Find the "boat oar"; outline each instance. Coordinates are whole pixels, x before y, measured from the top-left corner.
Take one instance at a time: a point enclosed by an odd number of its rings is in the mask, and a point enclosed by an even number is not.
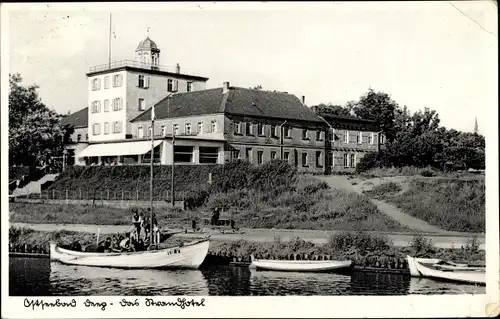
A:
[[[98,226],[97,231],[97,242],[96,246],[98,249],[99,245],[99,239],[100,229]]]

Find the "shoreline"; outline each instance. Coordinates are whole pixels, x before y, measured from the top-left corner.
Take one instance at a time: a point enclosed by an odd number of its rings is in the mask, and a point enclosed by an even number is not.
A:
[[[253,242],[267,243],[288,242],[297,237],[315,244],[326,244],[331,236],[337,234],[347,233],[347,231],[334,230],[330,231],[312,230],[274,229],[253,229],[243,228],[238,232],[234,233],[230,232],[223,234],[216,232],[194,233],[190,231],[185,234],[183,229],[168,229],[168,233],[170,233],[177,238],[191,238],[209,235],[211,239],[218,241],[231,242],[242,240]],[[393,232],[364,231],[363,233],[374,235],[383,235],[389,237],[395,246],[402,247],[406,247],[410,245],[415,235],[421,235],[431,240],[434,246],[438,248],[459,248],[466,243],[469,238],[477,237],[480,251],[485,249],[485,234],[461,233],[452,232],[448,234],[443,233]],[[23,223],[10,223],[10,227],[31,229],[37,231],[44,231],[48,232],[59,231],[70,231],[86,233],[97,233],[98,226],[101,234],[124,233],[130,230],[131,225],[99,225],[77,224],[45,224]]]

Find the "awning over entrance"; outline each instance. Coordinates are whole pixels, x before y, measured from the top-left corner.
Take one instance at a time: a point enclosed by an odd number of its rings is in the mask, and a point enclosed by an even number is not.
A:
[[[138,141],[134,142],[110,143],[92,144],[76,155],[76,157],[85,157],[108,156],[115,156],[136,155],[140,155],[148,153],[151,149],[151,141]],[[158,146],[163,141],[154,141],[154,147]]]

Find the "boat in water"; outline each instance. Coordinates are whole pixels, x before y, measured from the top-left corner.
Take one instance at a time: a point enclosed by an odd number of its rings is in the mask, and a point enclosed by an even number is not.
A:
[[[255,259],[254,256],[251,256],[251,263],[249,267],[253,269],[269,270],[274,271],[303,272],[324,272],[348,268],[352,265],[352,261],[323,260],[283,260],[261,259]]]
[[[424,277],[441,280],[445,280],[459,282],[477,284],[486,284],[485,267],[470,266],[465,264],[457,264],[436,259],[428,259],[414,258],[407,255],[407,259],[411,275],[415,277]]]
[[[50,243],[50,259],[54,261],[58,261],[64,264],[99,267],[122,268],[138,269],[143,268],[174,268],[197,269],[203,262],[208,252],[209,246],[209,239],[204,239],[179,246],[163,249],[134,252],[125,252],[107,253],[75,251],[63,248],[54,243]]]

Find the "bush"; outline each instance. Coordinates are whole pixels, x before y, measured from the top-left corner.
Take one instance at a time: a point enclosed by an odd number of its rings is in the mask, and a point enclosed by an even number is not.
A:
[[[336,234],[330,237],[328,244],[329,248],[333,249],[335,251],[355,251],[364,254],[368,252],[377,252],[386,251],[393,248],[393,244],[391,240],[386,236],[378,235],[372,235],[367,233],[359,232],[348,232],[346,233]]]
[[[356,166],[355,171],[357,174],[366,172],[373,168],[375,168],[378,164],[377,157],[377,153],[373,152],[371,152],[364,155]]]
[[[412,241],[410,245],[411,248],[415,257],[425,257],[429,255],[430,253],[434,253],[435,251],[432,244],[432,240],[426,238],[420,234],[419,234],[415,236],[414,236]]]
[[[426,177],[431,177],[435,175],[433,171],[431,170],[426,170],[428,169],[421,171],[420,175]]]
[[[377,197],[382,196],[393,193],[396,193],[402,190],[401,186],[398,184],[394,182],[387,182],[389,183],[384,183],[376,186],[372,189],[363,191],[363,194],[368,195],[366,196]]]

